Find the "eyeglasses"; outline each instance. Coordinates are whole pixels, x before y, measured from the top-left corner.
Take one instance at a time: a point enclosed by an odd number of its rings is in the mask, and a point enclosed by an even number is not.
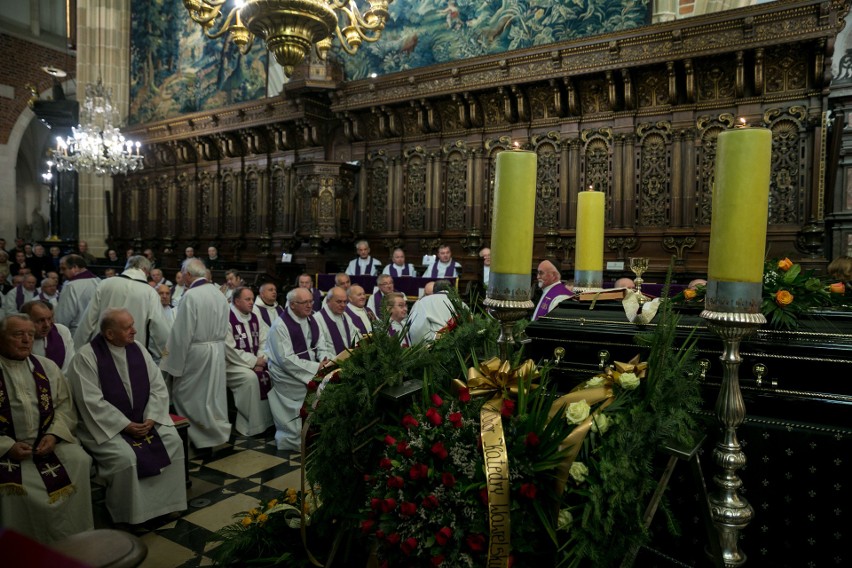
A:
[[[312,304],[313,302],[313,300],[307,300],[303,301],[294,301],[290,302],[293,304],[302,305]]]

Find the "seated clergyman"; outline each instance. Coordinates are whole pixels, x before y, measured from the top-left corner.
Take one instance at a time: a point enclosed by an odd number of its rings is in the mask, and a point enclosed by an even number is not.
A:
[[[79,434],[82,444],[94,458],[99,475],[106,480],[106,506],[114,522],[138,524],[159,516],[186,509],[186,494],[183,445],[168,412],[169,396],[163,377],[147,350],[135,340],[134,320],[128,310],[110,307],[102,316],[99,335],[82,347],[72,363],[69,375],[81,421]]]
[[[93,528],[90,485],[89,480],[91,460],[74,436],[77,420],[68,383],[57,366],[48,359],[32,355],[35,328],[27,315],[13,314],[0,321],[0,438],[0,526],[14,529],[32,538],[48,544]]]

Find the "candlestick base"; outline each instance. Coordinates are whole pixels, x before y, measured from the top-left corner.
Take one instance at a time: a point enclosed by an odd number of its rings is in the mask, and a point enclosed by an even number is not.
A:
[[[575,270],[574,273],[575,288],[598,289],[602,289],[603,285],[603,270]]]
[[[496,273],[492,272],[489,277],[489,283],[485,299],[483,303],[489,314],[500,322],[500,331],[497,341],[501,359],[508,360],[508,345],[530,341],[525,338],[515,338],[513,330],[514,324],[528,315],[535,305],[531,300],[530,279],[529,275]]]
[[[739,384],[738,370],[742,360],[739,352],[741,340],[755,332],[758,327],[766,322],[766,318],[760,313],[717,311],[707,309],[700,314],[707,322],[709,328],[723,341],[724,349],[720,359],[723,365],[723,377],[715,407],[717,419],[721,427],[721,435],[713,452],[714,462],[721,471],[712,477],[717,489],[710,497],[711,515],[716,526],[725,567],[736,567],[745,564],[746,556],[739,547],[739,532],[747,527],[755,515],[753,508],[740,493],[742,482],[736,471],[745,465],[746,457],[737,438],[737,428],[743,421],[746,414],[744,401]],[[722,299],[724,305],[751,305],[748,298],[736,298],[729,296],[716,296]]]
[[[705,301],[706,312],[717,313],[737,314],[741,322],[743,314],[760,314],[763,287],[761,282],[729,282],[710,279],[707,283]],[[762,323],[766,323],[764,318]]]

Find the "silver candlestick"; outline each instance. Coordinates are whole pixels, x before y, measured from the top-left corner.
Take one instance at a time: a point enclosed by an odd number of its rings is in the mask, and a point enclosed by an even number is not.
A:
[[[508,352],[509,346],[526,340],[514,337],[513,329],[515,322],[527,316],[529,311],[536,306],[531,300],[530,280],[528,275],[523,275],[496,273],[492,271],[489,277],[489,283],[483,303],[489,314],[500,322],[500,331],[497,341],[501,359],[508,360]]]
[[[721,282],[709,280],[705,300],[706,308],[701,314],[712,331],[722,340],[724,348],[722,356],[723,374],[720,390],[715,407],[716,416],[721,427],[721,435],[713,451],[714,462],[722,470],[712,477],[717,489],[709,497],[712,516],[718,532],[723,559],[726,567],[737,567],[746,563],[746,554],[738,547],[739,532],[749,524],[754,516],[754,509],[740,493],[742,482],[736,472],[746,464],[746,457],[737,439],[737,429],[744,420],[746,413],[744,400],[740,389],[738,373],[741,361],[740,344],[742,340],[755,332],[758,327],[766,323],[766,318],[760,311],[762,283]]]

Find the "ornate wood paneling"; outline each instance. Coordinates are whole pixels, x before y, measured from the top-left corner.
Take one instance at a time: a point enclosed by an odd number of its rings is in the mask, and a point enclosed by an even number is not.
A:
[[[584,187],[594,186],[594,190],[604,192],[606,196],[606,226],[612,226],[613,214],[613,198],[611,188],[612,158],[611,154],[612,132],[611,128],[601,128],[599,129],[583,131],[581,138],[583,145],[583,159]]]
[[[424,148],[418,146],[404,152],[403,174],[403,225],[405,229],[413,231],[423,231],[426,227],[426,202],[427,188],[426,184],[427,168],[427,158]]]
[[[671,125],[668,121],[654,124],[641,124],[637,129],[639,153],[639,161],[636,220],[640,227],[668,227],[670,219],[671,182]]]
[[[784,109],[776,108],[767,110],[764,114],[764,122],[772,132],[772,157],[769,204],[769,224],[798,224],[804,221],[805,187],[805,180],[803,159],[807,140],[806,129],[806,109],[800,105]]]
[[[558,227],[560,175],[561,150],[559,133],[550,132],[542,136],[534,136],[532,140],[533,148],[537,155],[536,203],[535,212],[535,226],[541,228]]]
[[[368,156],[367,193],[369,205],[366,209],[367,225],[371,231],[382,232],[387,231],[387,212],[389,175],[387,159],[384,150]]]
[[[444,147],[446,173],[445,177],[444,212],[444,228],[451,230],[462,230],[466,228],[466,221],[465,217],[468,187],[468,155],[465,144],[462,140]]]

